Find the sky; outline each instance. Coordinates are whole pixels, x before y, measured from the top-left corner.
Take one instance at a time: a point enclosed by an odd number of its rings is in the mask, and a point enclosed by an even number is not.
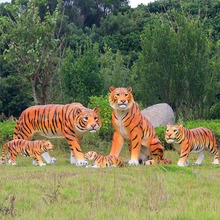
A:
[[[130,3],[128,4],[133,8],[134,8],[138,6],[139,4],[143,4],[146,5],[150,2],[153,2],[155,0],[129,0]],[[0,3],[7,2],[11,2],[11,0],[0,0]]]

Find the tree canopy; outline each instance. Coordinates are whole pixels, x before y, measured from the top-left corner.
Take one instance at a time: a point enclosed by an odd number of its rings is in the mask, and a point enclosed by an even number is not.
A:
[[[108,92],[108,87],[112,85],[122,87],[133,86],[135,100],[144,108],[155,103],[164,102],[169,103],[176,113],[176,117],[191,118],[201,118],[220,117],[210,113],[210,109],[215,112],[219,102],[218,95],[220,91],[220,75],[219,71],[220,63],[220,16],[220,4],[218,0],[198,1],[159,0],[146,5],[140,5],[136,8],[130,8],[127,0],[75,1],[66,0],[60,1],[54,0],[50,1],[44,0],[17,0],[10,3],[0,4],[0,85],[2,93],[0,95],[0,113],[5,113],[8,117],[12,114],[17,117],[25,107],[35,104],[64,103],[77,101],[89,106],[90,97],[98,97],[102,100]]]

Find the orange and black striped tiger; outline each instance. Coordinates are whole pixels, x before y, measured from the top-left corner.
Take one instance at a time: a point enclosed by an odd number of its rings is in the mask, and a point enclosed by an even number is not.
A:
[[[123,167],[124,165],[124,164],[118,157],[109,155],[110,156],[104,156],[100,155],[94,151],[89,151],[89,152],[84,155],[84,156],[86,159],[94,161],[94,164],[92,166],[93,168],[97,168],[114,167]]]
[[[191,153],[198,153],[199,155],[197,161],[192,164],[196,165],[200,165],[202,163],[204,156],[203,150],[206,148],[213,154],[214,154],[214,159],[213,164],[219,164],[219,158],[218,160],[219,153],[217,149],[217,144],[215,136],[211,130],[202,127],[193,129],[188,129],[184,127],[181,125],[169,125],[168,123],[165,133],[165,138],[166,142],[170,144],[174,143],[174,148],[179,148],[180,146],[180,158],[177,164],[177,165],[182,166],[188,166],[189,164],[188,157],[190,152]]]
[[[138,165],[140,160],[145,160],[142,158],[147,158],[150,152],[152,159],[161,161],[163,160],[164,153],[164,149],[152,125],[142,114],[140,109],[138,105],[134,100],[131,87],[125,88],[116,88],[112,86],[108,88],[110,92],[109,99],[110,105],[113,109],[112,116],[112,122],[114,129],[112,144],[110,155],[117,156],[118,158],[124,143],[124,139],[130,143],[129,149],[131,154],[131,157],[128,163],[130,165]],[[157,161],[151,162],[156,165]]]
[[[2,151],[2,162],[4,163],[6,159],[5,152],[7,149],[9,154],[8,162],[9,164],[16,165],[16,159],[18,154],[28,157],[33,157],[33,158],[37,163],[39,166],[43,166],[47,164],[43,163],[42,159],[40,155],[44,152],[47,152],[48,150],[52,150],[55,148],[54,147],[50,141],[43,140],[27,141],[29,140],[15,139],[17,140],[12,140],[4,144]]]
[[[43,105],[39,105],[30,107],[23,111],[20,117],[17,122],[16,126],[14,130],[14,134],[13,139],[20,139],[31,140],[34,134],[38,134],[45,137],[50,138],[64,138],[66,139],[71,150],[71,163],[76,163],[77,166],[83,166],[89,163],[84,159],[84,155],[81,149],[80,145],[83,137],[86,132],[96,132],[101,126],[101,120],[97,108],[94,108],[93,110],[86,108],[80,103],[73,103],[71,104],[61,105],[55,104]],[[41,156],[46,160],[47,163],[50,163],[51,159],[48,153]]]

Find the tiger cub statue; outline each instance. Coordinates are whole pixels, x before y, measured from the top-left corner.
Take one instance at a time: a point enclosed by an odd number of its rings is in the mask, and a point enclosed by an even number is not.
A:
[[[200,165],[202,163],[204,156],[204,149],[207,148],[214,156],[214,160],[212,164],[219,164],[219,153],[217,149],[217,144],[215,136],[212,131],[206,128],[201,127],[193,129],[188,129],[184,127],[182,126],[184,125],[172,125],[168,124],[165,133],[165,138],[166,142],[170,144],[174,144],[174,148],[178,151],[178,147],[180,150],[180,158],[177,164],[179,166],[187,166],[189,165],[189,161],[188,159],[189,153],[198,153],[198,157],[197,161],[192,164],[196,165]]]
[[[84,155],[81,149],[80,145],[83,137],[85,133],[90,132],[96,132],[101,126],[101,120],[99,115],[99,111],[96,107],[93,110],[86,108],[80,103],[72,103],[65,105],[54,104],[44,105],[38,105],[30,107],[23,111],[20,117],[17,122],[14,132],[13,139],[18,139],[31,140],[35,134],[37,134],[49,138],[65,138],[69,146],[71,151],[70,162],[79,166],[83,166],[89,163],[84,159]],[[46,163],[50,163],[57,160],[55,158],[51,158],[48,153],[41,154]]]
[[[2,151],[2,162],[4,163],[6,159],[5,151],[8,150],[9,155],[8,160],[8,164],[16,165],[16,159],[18,154],[28,157],[32,157],[37,163],[36,165],[43,166],[47,165],[42,161],[42,157],[40,156],[43,152],[47,152],[48,150],[52,150],[55,148],[54,147],[50,141],[43,140],[27,141],[29,140],[15,139],[17,140],[12,140],[4,144]]]
[[[122,167],[126,165],[118,158],[119,157],[108,155],[110,156],[104,156],[100,155],[94,151],[90,151],[84,155],[85,158],[94,162],[94,165],[93,163],[92,168],[96,168],[115,167]],[[89,167],[91,166],[86,166]]]
[[[120,153],[124,143],[124,141],[128,141],[130,145],[129,146],[131,157],[128,163],[130,165],[139,165],[139,160],[142,161],[150,155],[160,161],[164,161],[164,148],[161,143],[152,125],[142,114],[140,109],[138,105],[134,100],[131,87],[125,88],[116,88],[112,86],[108,88],[110,92],[109,97],[109,101],[110,105],[113,109],[112,116],[112,122],[114,129],[112,144],[110,155],[118,157]],[[152,161],[151,160],[152,164],[157,164],[157,161]],[[149,165],[151,163],[145,163]]]

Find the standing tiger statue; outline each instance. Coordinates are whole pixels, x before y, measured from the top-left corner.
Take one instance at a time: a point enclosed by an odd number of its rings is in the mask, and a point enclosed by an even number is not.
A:
[[[203,127],[192,129],[188,129],[184,127],[182,126],[184,125],[169,125],[168,123],[165,133],[165,138],[166,142],[170,144],[174,144],[174,148],[178,151],[178,147],[180,150],[180,158],[177,164],[179,166],[187,166],[189,165],[189,161],[188,159],[189,153],[199,153],[197,161],[192,164],[196,165],[200,165],[202,163],[204,156],[204,149],[206,148],[214,155],[214,159],[213,164],[219,164],[219,153],[217,148],[217,144],[215,136],[212,131],[206,128],[201,128]]]
[[[112,144],[110,155],[116,156],[118,157],[120,153],[123,146],[125,140],[129,142],[129,148],[131,156],[130,160],[128,162],[129,165],[138,165],[140,160],[145,164],[155,164],[159,163],[164,160],[164,148],[161,143],[152,125],[142,114],[140,109],[138,105],[134,100],[131,87],[125,88],[116,88],[112,86],[108,88],[110,92],[109,97],[110,106],[113,108],[112,117],[112,122],[114,129]],[[144,163],[144,160],[148,159],[149,153],[153,160],[148,163]]]
[[[95,168],[100,168],[111,167],[122,167],[126,165],[118,158],[119,157],[108,155],[110,156],[106,156],[100,155],[94,151],[89,151],[83,156],[88,160],[90,160],[94,162],[94,164],[90,167]]]
[[[93,110],[86,108],[80,103],[72,103],[65,105],[54,104],[44,105],[38,105],[30,107],[23,111],[20,117],[17,122],[14,132],[13,139],[18,139],[31,140],[34,134],[38,134],[45,137],[50,138],[65,138],[69,146],[71,151],[70,162],[79,166],[83,166],[88,164],[81,149],[80,145],[83,137],[86,132],[96,132],[101,126],[101,121],[98,109],[94,108]],[[53,162],[51,158],[48,153],[44,153],[42,156],[47,163]]]
[[[47,165],[44,163],[43,162],[41,156],[40,156],[43,152],[47,152],[48,150],[52,150],[55,148],[54,147],[50,141],[43,140],[27,141],[29,140],[15,139],[17,140],[12,140],[4,144],[2,151],[2,162],[4,163],[6,159],[5,151],[8,150],[9,156],[8,160],[8,164],[16,165],[16,159],[18,154],[20,154],[27,157],[33,157],[36,162],[37,162],[36,165],[43,166]]]

